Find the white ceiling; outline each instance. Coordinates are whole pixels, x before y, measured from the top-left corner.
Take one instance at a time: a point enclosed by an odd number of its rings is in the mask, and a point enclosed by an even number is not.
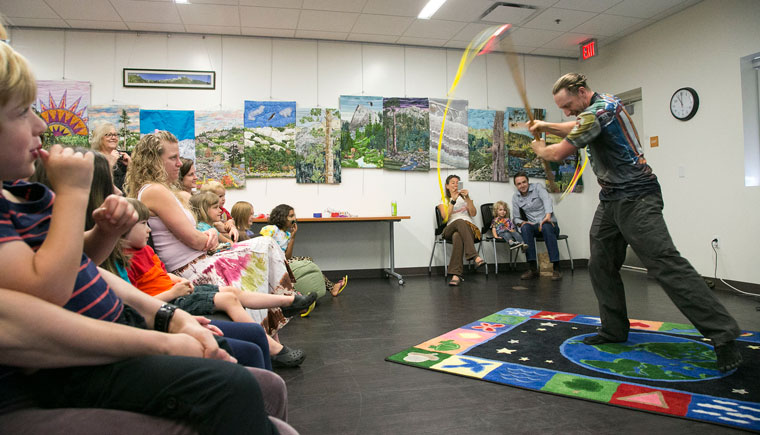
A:
[[[501,23],[481,21],[480,17],[498,0],[448,0],[429,21],[415,18],[428,0],[189,0],[191,4],[175,4],[173,0],[0,0],[0,10],[11,27],[28,27],[235,35],[356,41],[442,47],[465,48],[470,40],[486,27]],[[502,7],[489,15],[514,25],[510,38],[516,52],[562,57],[578,57],[578,43],[595,37],[602,46],[693,5],[702,0],[507,0],[511,3],[537,7],[534,11],[522,9],[513,15]]]

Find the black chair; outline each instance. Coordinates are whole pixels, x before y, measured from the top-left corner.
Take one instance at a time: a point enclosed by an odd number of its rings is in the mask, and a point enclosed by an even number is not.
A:
[[[481,230],[483,241],[491,243],[495,261],[495,274],[498,274],[498,266],[499,264],[497,252],[497,244],[502,243],[507,245],[507,240],[493,237],[491,224],[493,220],[493,203],[485,203],[480,206],[482,219],[483,219],[483,226]],[[511,268],[515,268],[516,259],[520,249],[518,246],[509,246],[509,263]]]
[[[566,243],[566,247],[568,252],[568,257],[570,261],[571,267],[571,271],[575,272],[574,271],[574,265],[573,260],[569,246],[568,236],[560,233],[557,237],[558,242],[563,239]],[[537,245],[540,242],[545,242],[545,240],[541,234],[542,233],[538,233],[534,238]],[[527,220],[524,210],[521,207],[519,211],[522,220]],[[517,256],[516,254],[513,261],[510,253],[510,259],[512,262],[512,266],[515,267]],[[554,213],[552,213],[552,217],[554,217]]]
[[[446,226],[441,215],[439,208],[437,206],[434,208],[435,216],[435,221],[434,240],[433,247],[430,258],[428,270],[430,275],[432,272],[432,263],[437,245],[440,244],[443,246],[444,258],[444,277],[448,276],[447,250],[446,245],[452,243],[443,238],[442,234]],[[475,238],[475,242],[478,246],[478,255],[482,257],[482,240]],[[485,267],[486,277],[488,274],[488,265],[486,262]],[[473,262],[471,259],[470,264],[470,268],[472,268]]]

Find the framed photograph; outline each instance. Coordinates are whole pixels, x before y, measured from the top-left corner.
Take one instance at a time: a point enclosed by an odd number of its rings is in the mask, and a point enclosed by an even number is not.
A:
[[[143,69],[123,68],[123,87],[171,88],[196,89],[215,89],[215,71],[168,70],[156,69]]]

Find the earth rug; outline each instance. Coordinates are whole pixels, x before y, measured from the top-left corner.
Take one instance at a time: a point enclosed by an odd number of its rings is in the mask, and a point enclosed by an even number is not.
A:
[[[582,343],[583,338],[595,334],[600,322],[599,317],[515,308],[508,308],[390,356],[387,361],[479,379],[506,385],[713,423],[760,432],[760,337],[757,332],[745,331],[737,341],[745,363],[737,370],[721,374],[716,368],[715,355],[708,339],[702,337],[691,325],[630,319],[632,331],[627,342],[590,346]]]

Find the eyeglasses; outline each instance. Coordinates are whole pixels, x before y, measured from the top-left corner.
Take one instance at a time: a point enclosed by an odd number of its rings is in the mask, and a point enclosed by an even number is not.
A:
[[[117,133],[108,133],[104,135],[104,137],[115,138],[119,137]]]

